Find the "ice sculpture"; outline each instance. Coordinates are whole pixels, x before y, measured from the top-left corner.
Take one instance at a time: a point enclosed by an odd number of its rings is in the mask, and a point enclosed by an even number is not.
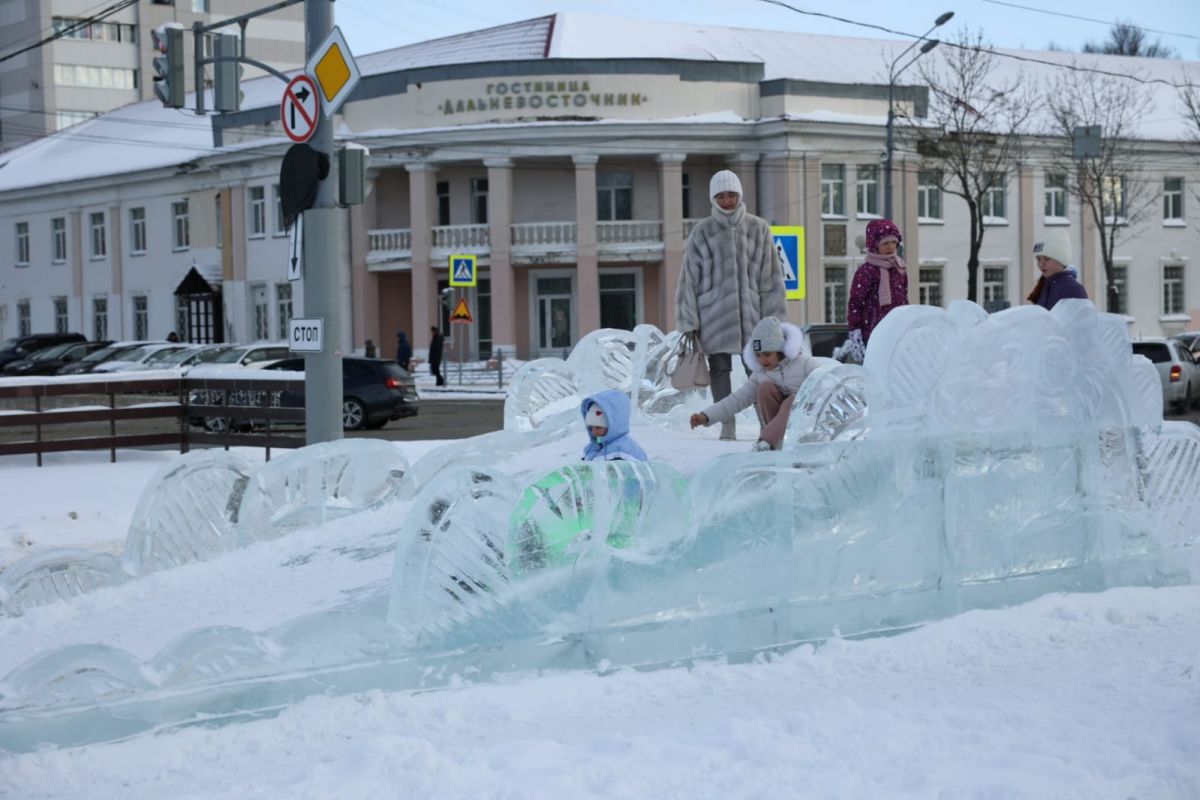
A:
[[[126,565],[133,574],[141,574],[206,559],[236,547],[238,543],[235,527],[238,520],[238,510],[254,467],[241,455],[220,450],[207,450],[189,453],[164,467],[150,482],[133,515],[123,554]]]
[[[1064,301],[1051,312],[1029,306],[988,315],[971,303],[897,309],[876,328],[863,368],[830,364],[816,371],[798,396],[782,452],[725,455],[682,472],[666,464],[633,462],[575,463],[534,475],[510,473],[516,452],[577,428],[581,368],[654,398],[669,336],[597,336],[577,368],[555,358],[530,363],[510,388],[506,431],[455,447],[470,463],[457,463],[445,448],[409,472],[382,451],[362,456],[375,467],[355,473],[353,448],[296,453],[290,466],[252,477],[239,511],[238,528],[254,517],[254,535],[263,538],[355,508],[381,508],[352,529],[338,529],[348,547],[394,533],[397,543],[386,606],[365,595],[262,631],[210,627],[184,634],[146,661],[108,645],[79,643],[36,655],[0,680],[0,748],[12,750],[113,738],[156,727],[270,712],[313,693],[437,687],[460,675],[479,680],[514,670],[656,666],[716,655],[733,659],[806,641],[898,631],[967,609],[1018,603],[1048,591],[1086,591],[1189,580],[1179,553],[1200,541],[1200,430],[1188,423],[1162,423],[1158,376],[1144,359],[1132,358],[1125,321],[1082,302]]]
[[[116,556],[83,550],[63,549],[30,556],[20,560],[0,574],[0,616],[17,616],[28,608],[81,595],[102,587],[118,585],[128,579],[120,561]]]
[[[410,467],[402,452],[390,442],[367,439],[353,439],[328,442],[299,449],[269,462],[254,473],[246,489],[240,507],[237,527],[240,544],[271,539],[303,527],[309,527],[378,506],[405,491],[412,492],[411,480],[404,481]]]

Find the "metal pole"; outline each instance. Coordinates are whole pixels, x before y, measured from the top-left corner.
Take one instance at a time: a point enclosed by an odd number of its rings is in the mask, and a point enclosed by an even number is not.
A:
[[[305,420],[307,445],[342,439],[342,369],[340,348],[341,316],[338,281],[338,248],[340,228],[336,207],[336,161],[333,157],[333,121],[320,116],[316,132],[308,143],[313,149],[330,157],[330,174],[319,183],[315,204],[304,212],[304,273],[303,280],[305,317],[323,319],[323,347],[320,353],[307,354],[305,358]],[[333,28],[333,0],[305,0],[306,53],[309,58]]]
[[[894,127],[894,109],[893,105],[895,77],[891,76],[889,82],[886,133],[885,180],[885,198],[884,217],[889,220],[893,219],[892,215],[893,209],[893,183],[892,172],[894,141],[893,131]]]

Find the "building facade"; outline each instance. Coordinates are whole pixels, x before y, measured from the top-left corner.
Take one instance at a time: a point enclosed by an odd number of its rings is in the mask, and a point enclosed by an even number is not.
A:
[[[343,208],[338,269],[344,329],[326,333],[343,353],[363,352],[371,340],[385,356],[397,330],[407,331],[420,354],[434,325],[453,334],[449,357],[485,358],[499,349],[521,358],[560,355],[591,330],[649,323],[673,329],[675,288],[690,227],[709,213],[708,178],[726,167],[740,174],[749,210],[776,224],[805,228],[803,298],[788,301],[794,322],[844,321],[849,283],[862,256],[855,240],[884,208],[882,150],[889,89],[869,72],[842,74],[814,52],[849,46],[836,38],[662,24],[642,41],[625,42],[620,21],[560,14],[358,58],[364,79],[335,119],[339,139],[370,148],[366,203]],[[12,263],[0,262],[0,333],[68,329],[115,338],[161,337],[170,329],[197,341],[282,339],[289,316],[304,314],[303,281],[287,281],[290,240],[279,209],[279,169],[286,146],[279,123],[280,82],[266,79],[249,85],[243,112],[179,125],[180,115],[144,104],[113,112],[80,128],[98,141],[62,141],[74,159],[93,153],[83,171],[48,166],[45,148],[16,151],[17,169],[0,170],[0,253],[12,253]],[[1158,212],[1123,233],[1116,260],[1123,308],[1136,335],[1168,334],[1193,328],[1192,311],[1200,308],[1199,248],[1192,190],[1199,180],[1196,147],[1179,137],[1143,142]],[[981,254],[979,302],[992,309],[1021,304],[1037,278],[1031,246],[1048,227],[1066,227],[1089,296],[1104,297],[1097,232],[1044,153],[1036,148],[987,198],[987,230]],[[967,294],[966,204],[938,188],[903,140],[894,165],[894,209],[905,238],[912,301],[942,306]],[[463,289],[449,287],[449,257],[466,253],[478,257],[478,285]],[[919,120],[929,97],[925,86],[898,86],[897,102]],[[447,300],[462,297],[475,321],[450,326]],[[714,58],[688,58],[699,42]],[[752,51],[780,54],[766,63],[751,57]],[[176,129],[153,129],[157,119],[171,120]]]
[[[6,101],[0,113],[0,150],[7,150],[84,121],[126,104],[154,98],[152,60],[155,55],[151,31],[166,22],[176,22],[190,30],[185,37],[186,59],[190,65],[193,54],[191,28],[194,23],[210,24],[247,12],[246,4],[232,0],[145,0],[91,22],[99,7],[85,0],[0,0],[0,50],[8,54],[59,33],[64,35],[0,64],[0,88]],[[246,28],[246,54],[283,70],[295,69],[305,63],[303,5],[295,5],[251,21]],[[246,69],[246,78],[263,75],[254,67]],[[238,32],[236,24],[228,32]]]

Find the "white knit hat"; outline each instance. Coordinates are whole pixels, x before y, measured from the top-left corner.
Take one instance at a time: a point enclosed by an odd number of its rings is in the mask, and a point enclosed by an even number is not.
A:
[[[727,170],[723,170],[714,174],[710,181],[709,197],[713,198],[718,194],[722,192],[733,192],[741,196],[743,192],[740,180],[734,172]]]
[[[1061,229],[1050,229],[1042,239],[1036,242],[1033,247],[1034,256],[1043,256],[1054,260],[1065,266],[1071,262],[1072,249],[1070,241],[1065,230]]]
[[[755,327],[751,335],[751,351],[756,354],[764,352],[784,352],[785,337],[781,322],[776,317],[765,317]]]
[[[585,427],[599,427],[608,428],[606,417],[598,404],[593,403],[589,408],[585,416]]]

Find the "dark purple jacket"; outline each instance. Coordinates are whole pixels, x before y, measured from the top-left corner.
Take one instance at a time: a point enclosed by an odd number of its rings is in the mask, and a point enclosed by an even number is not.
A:
[[[907,304],[907,288],[908,284],[906,272],[898,269],[889,269],[892,304],[885,307],[880,306],[878,295],[881,269],[868,263],[863,263],[858,267],[853,280],[848,301],[847,325],[849,330],[861,330],[864,345],[868,342],[871,332],[889,311],[898,306]]]
[[[1049,310],[1053,308],[1059,300],[1071,298],[1089,299],[1086,291],[1082,285],[1076,280],[1074,274],[1067,269],[1063,270],[1047,278],[1035,303]]]

